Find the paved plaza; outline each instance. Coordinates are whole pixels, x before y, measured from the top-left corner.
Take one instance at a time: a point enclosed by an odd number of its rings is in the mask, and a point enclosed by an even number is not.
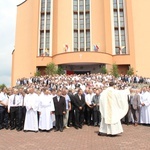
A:
[[[68,129],[64,129],[64,131],[62,132],[54,132],[54,130],[53,130],[49,132],[40,132],[36,133],[32,132],[28,132],[26,133],[22,131],[20,132],[15,131],[17,130],[11,130],[13,131],[2,129],[4,130],[0,130],[0,150],[150,150],[150,127],[148,126],[144,126],[140,125],[136,127],[132,125],[126,126],[128,125],[123,125],[124,133],[115,137],[99,136],[97,135],[98,131],[98,127],[96,127],[84,125],[82,129],[76,130],[76,129],[72,127]]]

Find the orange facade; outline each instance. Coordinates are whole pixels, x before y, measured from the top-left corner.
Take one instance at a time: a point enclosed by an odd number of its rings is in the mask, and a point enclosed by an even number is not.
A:
[[[109,69],[112,64],[116,62],[121,73],[126,73],[127,68],[130,66],[134,68],[135,74],[140,75],[147,77],[150,76],[149,67],[149,56],[150,42],[148,41],[150,33],[150,22],[148,14],[149,10],[150,2],[149,0],[142,1],[144,0],[123,0],[124,8],[126,40],[126,53],[121,54],[115,53],[115,41],[114,37],[116,29],[113,26],[113,10],[116,11],[113,7],[113,0],[89,0],[90,8],[87,12],[83,13],[73,12],[73,0],[51,0],[51,12],[46,14],[51,14],[51,18],[50,33],[50,41],[49,39],[50,45],[49,50],[50,52],[48,56],[44,56],[39,54],[40,40],[40,34],[41,32],[46,35],[47,31],[41,30],[40,27],[40,23],[41,17],[43,13],[41,13],[41,0],[27,0],[21,4],[17,6],[16,38],[15,39],[15,49],[12,55],[12,86],[14,86],[18,78],[34,76],[34,74],[38,68],[45,67],[48,63],[53,62],[57,65],[61,65],[66,69],[72,71],[89,71],[93,73],[99,72],[99,67],[101,64],[105,65]],[[90,32],[90,51],[82,50],[74,51],[74,36],[75,32],[74,25],[74,15],[87,14],[90,14],[90,29],[83,29],[83,33]],[[93,45],[97,44],[99,48],[97,52],[93,50]],[[63,50],[65,45],[69,46],[68,51]],[[80,34],[80,29],[76,31]],[[77,47],[81,47],[81,42]],[[122,11],[120,8],[120,15]],[[117,0],[118,5],[120,2]],[[84,4],[87,2],[84,0]]]

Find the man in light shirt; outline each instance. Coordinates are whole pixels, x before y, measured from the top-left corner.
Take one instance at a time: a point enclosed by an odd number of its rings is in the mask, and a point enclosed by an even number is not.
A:
[[[0,93],[0,130],[4,128],[4,126],[7,130],[8,128],[8,124],[4,125],[4,119],[5,115],[7,112],[6,113],[7,110],[6,109],[8,101],[7,92],[7,90],[5,86]]]
[[[92,124],[92,120],[90,120],[94,117],[92,116],[93,114],[93,108],[92,99],[95,94],[94,95],[93,91],[91,87],[88,91],[88,93],[89,94],[85,95],[85,100],[87,108],[87,122],[88,126]]]
[[[18,112],[19,108],[20,98],[18,94],[18,89],[13,89],[13,94],[9,97],[8,106],[8,113],[10,113],[10,129],[13,130],[16,128],[18,131],[19,127],[18,125],[19,121],[19,113]]]

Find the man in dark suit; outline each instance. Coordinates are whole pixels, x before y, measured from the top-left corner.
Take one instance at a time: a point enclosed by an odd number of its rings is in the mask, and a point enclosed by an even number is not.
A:
[[[75,108],[75,127],[76,129],[81,128],[82,128],[82,127],[84,120],[84,116],[85,102],[85,98],[83,94],[83,92],[81,88],[79,88],[77,94],[75,94],[75,102],[74,100]]]
[[[66,102],[64,97],[62,96],[61,95],[61,91],[59,88],[57,91],[57,95],[53,98],[55,110],[56,125],[56,127],[55,131],[61,130],[59,131],[63,132],[63,116],[66,112]]]

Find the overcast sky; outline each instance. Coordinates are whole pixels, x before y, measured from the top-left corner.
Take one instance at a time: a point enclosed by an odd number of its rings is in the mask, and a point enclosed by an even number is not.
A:
[[[17,4],[18,4],[24,1],[25,0],[0,0],[0,84],[4,84],[9,87],[11,84],[11,74],[12,54],[13,49],[14,51],[15,45],[15,30],[16,22]]]

